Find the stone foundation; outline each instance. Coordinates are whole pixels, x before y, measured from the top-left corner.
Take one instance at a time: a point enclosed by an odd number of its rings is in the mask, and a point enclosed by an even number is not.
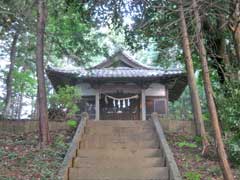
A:
[[[0,131],[4,131],[6,132],[18,134],[38,131],[39,125],[38,121],[34,120],[26,120],[16,121],[10,120],[6,120],[4,121],[0,121]],[[191,121],[170,120],[170,119],[161,118],[160,121],[164,131],[171,133],[178,132],[182,132],[187,133],[195,136],[195,132],[194,123]],[[70,129],[66,122],[63,122],[49,121],[49,127],[51,131],[66,130]]]
[[[161,117],[160,122],[162,126],[164,131],[171,133],[178,133],[180,132],[189,134],[194,136],[195,134],[195,127],[193,121],[185,120],[174,120],[162,118]]]
[[[19,121],[7,120],[4,120],[0,121],[0,131],[2,132],[6,132],[18,134],[34,132],[37,132],[39,128],[39,122],[35,120],[23,120]],[[49,128],[51,131],[66,130],[70,129],[66,122],[58,122],[50,121],[49,124]]]

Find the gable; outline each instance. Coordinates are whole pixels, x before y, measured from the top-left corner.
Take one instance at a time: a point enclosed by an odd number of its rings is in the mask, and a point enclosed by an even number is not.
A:
[[[95,69],[110,68],[125,67],[129,68],[144,69],[152,69],[139,63],[121,51],[118,52],[114,54],[114,55],[110,57],[106,60],[99,64],[93,67],[92,68],[92,69],[97,68]]]
[[[120,54],[115,55],[117,56],[111,57],[111,59],[109,59],[109,62],[105,64],[103,68],[112,68],[123,67],[134,68],[134,66],[127,61],[130,61],[126,59],[126,57]]]

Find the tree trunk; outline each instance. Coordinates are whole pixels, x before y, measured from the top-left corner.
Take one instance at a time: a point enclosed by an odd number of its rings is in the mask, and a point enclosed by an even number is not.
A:
[[[240,25],[238,21],[238,26],[235,31],[234,33],[233,31],[234,43],[237,57],[237,61],[236,63],[237,67],[240,67]]]
[[[212,22],[213,20],[207,15],[201,17],[202,23],[202,29],[204,34],[206,34],[206,45],[207,55],[212,59],[212,63],[210,64],[213,68],[217,70],[217,72],[219,79],[220,84],[224,84],[227,79],[229,76],[227,73],[230,64],[228,55],[226,47],[225,36],[225,30],[226,20],[225,15],[221,14],[217,9],[215,13],[216,22]],[[222,8],[224,8],[225,4],[219,3],[218,6]]]
[[[237,61],[235,65],[240,66],[240,22],[240,1],[238,0],[231,0],[230,5],[230,14],[231,12],[229,23],[229,27],[232,32],[234,41],[235,48],[237,59]]]
[[[229,71],[230,63],[229,58],[227,53],[225,37],[224,36],[224,31],[225,17],[222,16],[224,15],[220,15],[219,19],[218,17],[217,29],[219,32],[219,44],[217,44],[217,49],[216,55],[217,53],[217,57],[216,59],[219,64],[218,67],[217,71],[220,79],[220,83],[224,83],[226,79],[230,79],[230,76],[229,76],[227,71]]]
[[[31,97],[31,119],[35,119],[35,120],[39,118],[36,118],[35,109],[36,111],[35,107],[36,109],[36,103],[38,103],[34,100],[35,96],[33,94]]]
[[[213,92],[209,74],[208,64],[206,54],[206,50],[204,44],[203,36],[201,30],[202,32],[201,22],[197,4],[196,0],[192,0],[192,5],[194,9],[194,13],[196,24],[196,29],[197,43],[199,51],[199,54],[201,61],[203,73],[203,78],[204,82],[205,92],[207,98],[208,108],[210,115],[213,127],[215,134],[216,144],[218,155],[220,159],[220,165],[223,171],[224,179],[228,180],[232,180],[234,179],[227,159],[227,155],[225,151],[224,146],[222,139],[221,130],[219,124],[218,116],[216,107],[213,96]]]
[[[13,40],[11,45],[10,56],[10,63],[9,70],[7,75],[6,84],[6,91],[5,106],[3,112],[4,117],[7,117],[9,113],[9,111],[11,104],[12,93],[13,79],[13,72],[16,59],[16,54],[17,48],[16,46],[19,35],[19,33],[20,32],[16,31],[13,36]]]
[[[229,57],[227,51],[226,42],[224,37],[224,33],[226,29],[225,25],[226,23],[226,19],[224,15],[220,15],[220,17],[218,19],[217,28],[219,31],[221,39],[220,41],[219,48],[217,50],[217,55],[219,55],[223,60],[224,66],[228,67],[229,65],[230,67],[230,62]]]
[[[40,142],[43,146],[48,145],[50,141],[49,132],[48,121],[47,106],[46,91],[45,87],[44,68],[44,42],[45,22],[46,15],[45,10],[45,4],[44,0],[38,0],[37,2],[38,8],[38,12],[37,33],[37,41],[36,62],[36,67],[37,73],[38,87],[39,117],[39,124]]]
[[[11,109],[11,111],[9,111],[9,114],[12,114],[10,116],[13,119],[15,118],[15,111],[14,110],[15,110],[15,105],[16,103],[14,101],[15,101],[16,97],[14,99],[13,98],[11,100],[12,103],[10,104],[10,109]],[[13,101],[14,100],[14,101]]]
[[[19,103],[18,107],[17,114],[17,119],[20,120],[21,118],[22,109],[23,97],[24,88],[24,84],[25,83],[21,84],[21,88],[19,89],[21,89],[19,93],[20,93],[19,96],[18,105]]]
[[[211,49],[215,49],[214,56],[216,57],[212,58],[215,60],[215,67],[217,71],[219,78],[219,82],[222,84],[224,84],[227,79],[229,78],[227,75],[227,71],[230,64],[229,59],[226,48],[226,44],[225,40],[224,31],[225,27],[223,26],[226,24],[224,15],[219,15],[217,18],[217,23],[216,28],[214,33],[217,34],[215,39],[213,43],[215,47]]]
[[[193,110],[194,118],[196,126],[196,131],[199,136],[200,134],[202,138],[203,150],[203,155],[207,150],[207,146],[208,148],[209,144],[206,133],[204,123],[202,118],[202,114],[199,96],[194,76],[194,69],[192,59],[191,52],[188,35],[186,22],[184,12],[182,1],[183,0],[180,0],[179,9],[180,21],[181,19],[180,24],[182,36],[183,49],[185,58],[185,62],[188,78],[188,82],[190,89],[191,98]]]
[[[34,119],[39,119],[39,97],[38,99],[39,96],[37,91],[37,95],[35,103],[34,117]]]

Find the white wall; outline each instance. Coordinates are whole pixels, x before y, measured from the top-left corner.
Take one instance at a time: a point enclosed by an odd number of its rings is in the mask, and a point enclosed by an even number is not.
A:
[[[145,95],[148,96],[166,96],[166,90],[165,86],[159,83],[154,83],[150,85],[148,89],[145,90]]]
[[[145,90],[145,95],[148,96],[166,96],[166,90],[165,86],[159,83],[154,83],[150,85],[149,88]],[[80,83],[80,84],[76,86],[79,87],[81,91],[80,91],[82,96],[95,96],[96,94],[96,90],[92,88],[90,84],[88,83]],[[121,87],[124,93],[124,90],[128,91],[128,92],[130,91],[126,88],[125,90],[125,88],[121,86]],[[137,92],[133,92],[136,93],[140,90],[135,89],[136,90],[132,90]],[[120,89],[118,87],[114,87],[117,89],[115,89],[116,91]],[[129,83],[128,85],[130,85]],[[107,85],[106,86],[107,88]],[[112,89],[111,90],[112,92]]]

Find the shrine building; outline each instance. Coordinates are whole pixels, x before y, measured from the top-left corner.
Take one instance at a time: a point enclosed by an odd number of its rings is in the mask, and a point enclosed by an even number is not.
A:
[[[48,67],[46,71],[49,79],[55,89],[62,86],[68,85],[80,88],[81,95],[81,99],[79,104],[81,112],[88,112],[91,119],[98,120],[148,120],[153,111],[163,115],[168,115],[168,102],[177,100],[184,90],[187,84],[187,77],[186,73],[178,69],[173,69],[169,70],[146,66],[138,62],[122,51],[118,51],[113,55],[99,64],[90,68],[84,68],[80,67],[76,68],[64,68]]]

